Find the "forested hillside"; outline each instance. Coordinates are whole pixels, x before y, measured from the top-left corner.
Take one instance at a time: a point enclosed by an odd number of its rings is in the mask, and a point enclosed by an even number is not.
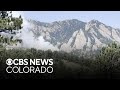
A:
[[[48,51],[37,50],[33,48],[24,50],[22,49],[15,49],[11,50],[1,49],[0,52],[0,77],[1,79],[5,78],[20,79],[32,79],[34,76],[34,79],[58,79],[62,78],[67,79],[68,77],[68,79],[93,78],[109,78],[107,79],[116,78],[120,78],[119,74],[120,72],[120,66],[119,68],[120,62],[120,46],[117,46],[117,44],[113,43],[107,47],[104,47],[99,53],[93,61],[92,57],[91,59],[89,59],[82,57],[75,56],[74,54],[70,53],[68,53],[60,51],[56,51],[46,50]],[[51,74],[8,74],[5,72],[6,64],[6,59],[10,58],[13,58],[11,59],[20,58],[26,59],[24,58],[33,59],[42,58],[40,59],[48,58],[52,58],[54,61],[54,72]]]

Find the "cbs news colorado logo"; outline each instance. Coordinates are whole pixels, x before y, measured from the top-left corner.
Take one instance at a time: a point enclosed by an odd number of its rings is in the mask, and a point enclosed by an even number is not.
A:
[[[10,58],[6,60],[6,64],[8,65],[6,69],[6,72],[9,73],[53,73],[53,66],[52,68],[53,63],[53,59],[12,59]]]

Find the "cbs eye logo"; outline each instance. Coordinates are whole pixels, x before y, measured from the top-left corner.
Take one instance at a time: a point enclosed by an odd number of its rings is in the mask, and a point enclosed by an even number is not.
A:
[[[12,63],[12,58],[11,60],[10,58],[6,60],[6,64],[8,65],[12,65],[13,61]]]

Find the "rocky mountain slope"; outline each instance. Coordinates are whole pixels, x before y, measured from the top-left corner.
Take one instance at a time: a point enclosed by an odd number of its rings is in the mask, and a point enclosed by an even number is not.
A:
[[[112,27],[108,26],[97,20],[92,20],[88,22],[83,22],[76,19],[70,19],[72,20],[57,21],[50,23],[46,23],[33,20],[28,20],[29,23],[31,27],[30,29],[34,34],[35,37],[43,36],[45,40],[45,41],[49,42],[55,46],[56,46],[61,50],[69,52],[73,50],[81,50],[81,49],[85,51],[95,50],[99,49],[104,46],[109,45],[107,44],[111,43],[115,41],[115,42],[120,43],[120,29],[116,29]]]

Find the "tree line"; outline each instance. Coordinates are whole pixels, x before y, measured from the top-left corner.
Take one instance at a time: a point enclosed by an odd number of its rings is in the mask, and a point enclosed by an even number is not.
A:
[[[96,57],[95,59],[89,58],[88,59],[83,57],[77,57],[79,56],[72,54],[74,53],[68,53],[61,51],[56,51],[46,50],[48,51],[38,50],[33,48],[29,49],[11,49],[13,50],[0,49],[0,72],[2,76],[0,76],[0,78],[26,78],[30,79],[34,77],[36,79],[41,79],[45,78],[50,79],[70,78],[68,79],[74,78],[72,79],[87,78],[107,78],[109,79],[119,77],[120,79],[119,73],[120,75],[120,46],[115,43],[113,43],[107,46],[108,47],[103,47],[101,51],[94,57]],[[16,75],[14,74],[9,74],[9,75],[5,73],[5,67],[6,67],[5,63],[8,58],[13,58],[11,59],[19,58],[26,59],[24,58],[31,59],[39,59],[37,58],[45,59],[52,58],[54,61],[54,66],[53,64],[54,69],[54,73],[52,74],[43,74],[45,75],[37,74],[31,74],[27,75],[21,74]],[[78,68],[74,68],[74,66],[79,66]],[[30,77],[27,77],[28,76]]]

